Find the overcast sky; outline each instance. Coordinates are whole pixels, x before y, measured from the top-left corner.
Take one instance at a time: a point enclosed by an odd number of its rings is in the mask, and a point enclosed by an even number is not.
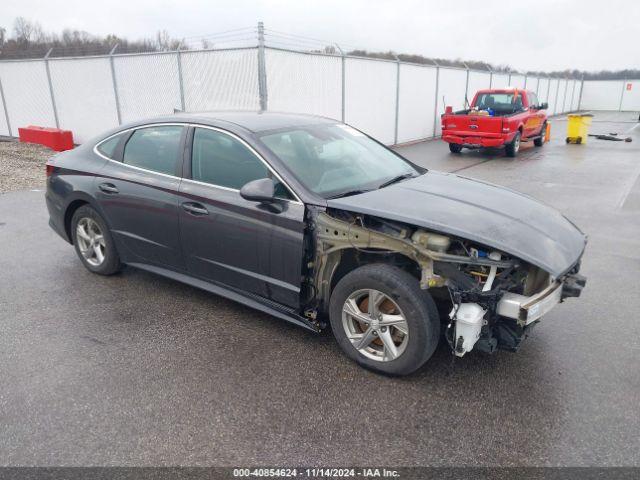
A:
[[[192,1],[128,0],[89,1],[85,0],[48,1],[36,0],[3,0],[0,12],[0,25],[11,31],[15,16],[21,16],[40,22],[46,31],[60,31],[66,27],[103,35],[113,33],[133,39],[154,36],[157,30],[166,29],[173,37],[190,37],[255,25],[261,19],[266,28],[301,35],[368,49],[420,54],[438,58],[481,60],[496,64],[507,64],[522,70],[560,70],[571,68],[590,70],[640,68],[640,0],[529,1],[453,0],[440,2],[412,0],[327,0],[317,1],[295,0],[196,0]]]

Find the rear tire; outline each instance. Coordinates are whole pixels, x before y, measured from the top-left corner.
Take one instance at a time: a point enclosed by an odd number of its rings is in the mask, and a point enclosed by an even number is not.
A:
[[[510,157],[516,157],[519,151],[520,147],[520,145],[521,135],[519,131],[514,137],[514,138],[511,143],[507,144],[505,147],[505,151],[507,156]]]
[[[458,154],[462,151],[462,147],[460,144],[450,143],[449,144],[449,148],[451,153]]]
[[[88,205],[84,205],[75,211],[71,221],[71,234],[76,253],[86,268],[93,273],[104,275],[111,275],[121,271],[122,265],[115,244],[106,223],[96,210]]]
[[[330,301],[330,321],[334,335],[343,352],[354,361],[365,368],[388,375],[407,375],[417,370],[432,356],[438,344],[440,336],[440,321],[435,303],[427,291],[420,289],[418,280],[405,271],[394,266],[383,264],[370,264],[355,269],[340,280],[332,293]]]
[[[548,124],[544,123],[541,130],[540,135],[539,137],[534,139],[534,145],[537,147],[541,147],[544,145],[546,137],[546,131],[547,125]]]

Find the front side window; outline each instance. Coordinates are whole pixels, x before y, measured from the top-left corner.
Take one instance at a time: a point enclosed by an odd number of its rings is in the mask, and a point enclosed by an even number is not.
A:
[[[529,93],[529,103],[530,107],[538,108],[539,102],[536,94],[534,93]]]
[[[124,135],[123,133],[114,136],[102,142],[97,146],[97,150],[103,155],[111,159],[115,159],[116,149],[121,140]]]
[[[134,132],[125,145],[123,159],[123,163],[133,166],[161,173],[172,175],[176,175],[177,165],[179,160],[180,142],[183,130],[183,126],[165,125],[160,126],[140,128]]]
[[[401,176],[416,176],[421,173],[414,166],[392,151],[374,141],[360,132],[346,125],[338,124],[323,124],[264,134],[259,138],[289,169],[298,180],[310,190],[325,198],[335,197],[351,192],[374,189]]]
[[[251,181],[273,176],[264,163],[240,141],[227,134],[214,130],[202,128],[196,128],[194,133],[192,154],[191,171],[192,179],[213,185],[239,190],[246,184]],[[293,196],[283,184],[274,178],[276,197],[292,200]]]

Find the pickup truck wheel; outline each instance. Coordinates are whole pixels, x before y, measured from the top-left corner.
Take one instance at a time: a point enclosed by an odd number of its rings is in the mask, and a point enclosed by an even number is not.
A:
[[[521,135],[519,131],[515,136],[512,142],[506,145],[505,148],[506,155],[509,157],[516,157],[520,147],[520,145]]]
[[[335,338],[345,354],[360,365],[374,371],[390,375],[407,375],[421,367],[431,356],[437,347],[440,335],[440,322],[436,306],[429,293],[421,289],[418,280],[405,271],[394,266],[383,264],[370,264],[355,269],[340,280],[332,293],[330,303],[330,321]]]
[[[455,153],[456,154],[461,152],[462,151],[462,147],[460,144],[450,143],[449,144],[449,148],[451,153]]]
[[[539,137],[534,139],[534,145],[537,147],[541,147],[544,145],[545,141],[547,124],[545,122],[542,127],[541,132]]]

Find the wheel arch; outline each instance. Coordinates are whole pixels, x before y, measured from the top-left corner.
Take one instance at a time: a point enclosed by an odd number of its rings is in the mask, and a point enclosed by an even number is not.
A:
[[[86,193],[80,192],[76,192],[76,195],[69,201],[64,210],[64,219],[63,217],[64,232],[69,243],[73,244],[73,237],[71,233],[71,222],[74,214],[81,206],[88,205],[96,210],[108,225],[109,225],[108,221],[94,199]]]
[[[364,266],[378,263],[387,265],[391,264],[409,273],[419,282],[420,280],[420,265],[412,258],[399,252],[378,252],[374,253],[368,252],[354,248],[345,248],[331,254],[339,257],[334,258],[335,266],[331,271],[327,280],[329,285],[322,301],[324,313],[328,313],[329,306],[331,297],[338,282],[348,274],[356,269]]]

